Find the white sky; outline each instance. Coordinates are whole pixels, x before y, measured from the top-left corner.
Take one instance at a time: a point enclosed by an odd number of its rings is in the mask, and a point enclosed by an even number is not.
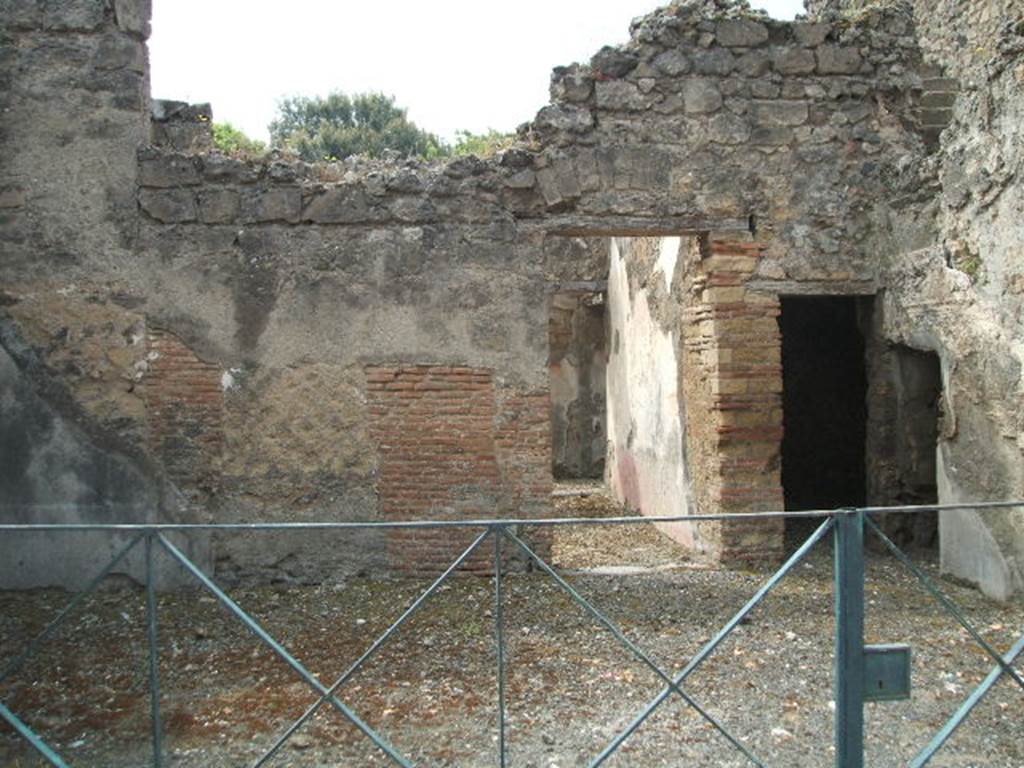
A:
[[[154,0],[152,36],[150,42],[153,97],[212,103],[215,122],[229,121],[251,136],[264,139],[278,100],[287,95],[325,95],[334,89],[347,92],[380,91],[393,96],[419,126],[451,140],[456,129],[510,131],[533,116],[546,103],[551,68],[588,59],[603,45],[626,42],[630,20],[665,3],[652,0],[516,0],[499,3],[482,0],[273,0]],[[790,18],[803,11],[803,0],[752,0],[752,6],[764,9],[777,18]]]

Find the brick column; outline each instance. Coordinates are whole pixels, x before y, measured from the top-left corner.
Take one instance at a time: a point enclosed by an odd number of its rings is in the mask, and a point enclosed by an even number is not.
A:
[[[539,516],[547,511],[551,498],[549,399],[546,393],[522,393],[497,387],[491,370],[483,368],[421,365],[367,366],[366,373],[372,437],[377,442],[380,455],[379,495],[382,514],[388,520],[476,519],[515,516]],[[442,571],[480,531],[446,529],[397,529],[388,533],[388,558],[395,569],[409,573]],[[467,564],[468,569],[485,572],[493,570],[490,548]]]
[[[155,456],[161,461],[169,479],[195,501],[202,501],[218,492],[220,485],[220,462],[224,444],[222,373],[219,366],[201,360],[179,339],[171,333],[157,329],[149,329],[147,336],[149,362],[144,384],[150,446]]]
[[[686,358],[684,388],[687,405],[687,444],[699,512],[707,514],[716,512],[739,513],[783,509],[781,480],[782,398],[781,339],[777,321],[779,306],[778,297],[749,290],[746,286],[765,248],[761,243],[711,236],[702,243],[699,256],[693,260],[684,338]],[[783,549],[783,521],[752,520],[702,524],[699,528],[702,544],[715,559],[725,563],[779,558]]]

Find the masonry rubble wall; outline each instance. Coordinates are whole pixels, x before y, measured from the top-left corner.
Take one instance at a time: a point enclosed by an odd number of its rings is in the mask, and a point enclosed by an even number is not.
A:
[[[1012,0],[968,0],[956,3],[916,1],[902,3],[899,11],[913,21],[925,63],[937,75],[929,110],[945,126],[930,157],[908,159],[901,170],[923,193],[896,198],[876,207],[871,215],[895,222],[913,216],[927,226],[907,231],[895,226],[880,230],[881,280],[887,285],[883,334],[887,340],[940,355],[943,383],[943,424],[937,452],[940,501],[961,502],[982,499],[1019,498],[1024,494],[1024,421],[1024,347],[1024,261],[1020,258],[1024,232],[1024,187],[1021,183],[1024,155],[1021,129],[1024,106],[1024,8]],[[1016,512],[997,514],[943,513],[940,523],[941,560],[944,571],[978,584],[988,593],[1002,598],[1024,587],[1024,516]],[[878,12],[879,2],[834,2],[816,4],[812,10],[822,18],[843,19]]]
[[[555,69],[551,98],[513,148],[492,159],[463,158],[444,164],[350,162],[314,168],[275,154],[256,160],[227,157],[183,139],[152,144],[145,41],[150,10],[145,0],[76,0],[62,5],[16,0],[0,26],[3,146],[0,162],[0,233],[4,312],[80,407],[74,420],[115,433],[151,478],[173,485],[204,520],[384,519],[407,491],[389,430],[400,401],[420,409],[427,446],[451,472],[417,473],[423,516],[545,510],[551,455],[547,362],[547,294],[589,255],[579,236],[695,236],[709,248],[691,280],[706,279],[693,321],[706,341],[692,395],[714,411],[711,421],[690,418],[692,436],[707,428],[706,461],[692,474],[699,511],[778,507],[778,482],[770,459],[782,425],[757,397],[777,395],[764,380],[773,365],[772,303],[783,292],[872,293],[887,280],[906,286],[897,258],[882,264],[877,253],[900,253],[894,238],[934,248],[940,215],[920,111],[922,82],[934,73],[922,61],[913,19],[896,8],[877,8],[850,18],[792,23],[771,21],[728,2],[683,3],[635,21],[630,44],[600,50],[588,64]],[[429,554],[372,536],[342,548],[270,538],[259,547],[237,539],[215,542],[216,569],[233,577],[300,580],[432,561]],[[438,433],[434,379],[460,371],[482,388],[479,420],[465,426],[459,459]],[[740,527],[706,536],[711,554],[769,551],[764,535]],[[494,462],[484,486],[459,478],[476,461]],[[888,337],[901,339],[901,307],[887,307]],[[1013,446],[994,471],[1011,487]],[[727,361],[760,339],[753,363]],[[161,411],[166,395],[185,403],[179,415]],[[959,362],[964,380],[980,380],[979,367]],[[1001,135],[1009,143],[1011,113],[999,111]],[[1013,71],[978,91],[1009,87]],[[972,439],[969,450],[988,455],[986,443]]]

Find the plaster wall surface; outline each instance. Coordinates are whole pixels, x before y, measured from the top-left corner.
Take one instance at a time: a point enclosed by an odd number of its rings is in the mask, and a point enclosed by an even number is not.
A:
[[[606,476],[613,494],[629,507],[649,515],[668,516],[693,514],[692,493],[685,452],[685,404],[681,394],[681,299],[676,281],[674,294],[670,287],[682,241],[679,237],[659,238],[612,238],[608,288],[610,351],[607,373],[609,450]],[[689,547],[697,545],[693,526],[688,523],[662,524],[662,529]]]
[[[68,418],[39,397],[30,376],[21,371],[7,350],[0,349],[0,449],[8,469],[0,477],[0,510],[6,523],[142,523],[158,521],[162,489],[150,479],[137,460],[95,443]],[[4,563],[4,587],[13,589],[49,586],[77,589],[86,586],[85,574],[95,575],[136,536],[132,533],[54,531],[50,532],[9,532],[0,538],[0,562]],[[144,582],[145,564],[141,543],[112,571]],[[188,538],[174,537],[179,545],[202,566],[209,567],[209,546],[202,535]],[[158,577],[163,586],[185,583],[185,576],[167,561],[157,561]]]

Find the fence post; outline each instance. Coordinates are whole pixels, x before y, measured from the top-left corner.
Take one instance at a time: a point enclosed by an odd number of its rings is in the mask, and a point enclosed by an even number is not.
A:
[[[503,526],[492,526],[495,545],[494,566],[495,609],[494,610],[497,677],[498,759],[498,768],[506,768],[506,716],[505,693],[506,680],[503,602],[502,549],[504,530]]]
[[[836,515],[834,546],[835,610],[835,650],[834,673],[835,718],[835,768],[864,768],[864,559],[863,540],[864,512],[852,509],[839,511]]]
[[[156,572],[153,559],[154,534],[150,532],[146,534],[145,545],[147,616],[147,628],[149,659],[149,682],[151,701],[151,726],[153,755],[152,765],[156,768],[160,768],[162,764],[162,728],[160,706],[159,660],[156,588]]]

